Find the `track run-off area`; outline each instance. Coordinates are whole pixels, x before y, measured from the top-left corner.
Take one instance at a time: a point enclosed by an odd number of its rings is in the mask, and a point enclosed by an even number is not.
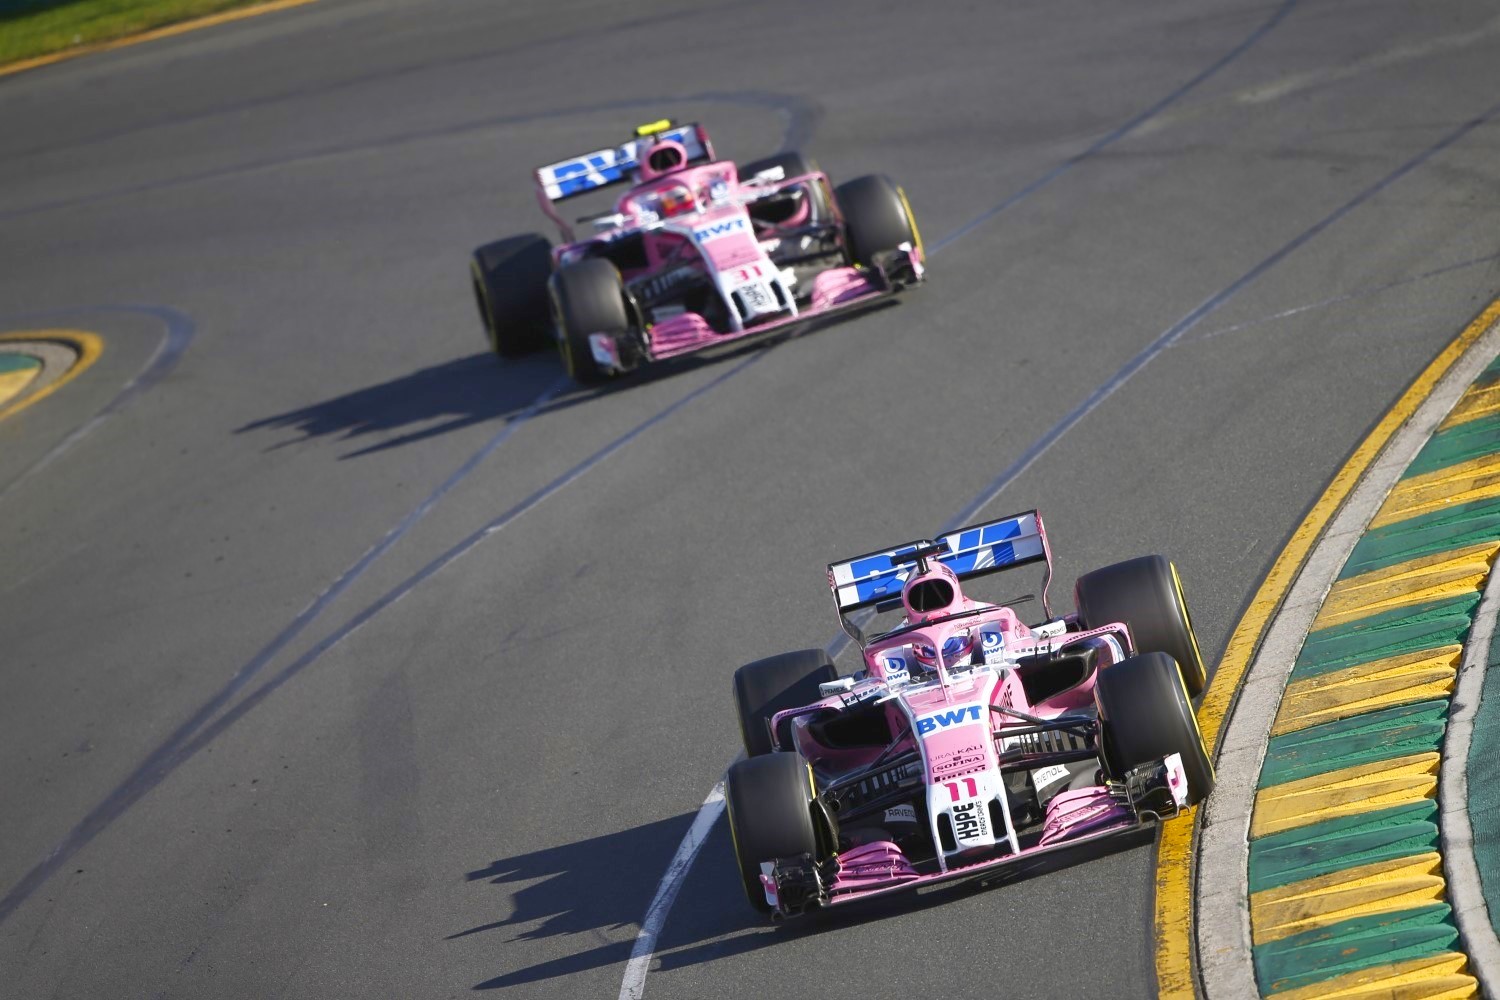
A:
[[[0,965],[15,996],[747,996],[790,982],[827,996],[1158,995],[1158,844],[1091,853],[1025,879],[941,890],[772,928],[745,906],[712,792],[739,747],[728,682],[740,662],[828,643],[837,630],[822,568],[831,560],[970,520],[1040,507],[1057,557],[1059,605],[1080,572],[1151,551],[1176,561],[1211,668],[1341,469],[1500,290],[1499,22],[1482,2],[910,5],[322,1],[0,78],[0,220],[5,227],[0,336],[86,333],[100,348],[66,383],[0,422],[0,766]],[[732,159],[801,148],[837,181],[879,171],[904,185],[932,251],[931,281],[891,307],[583,391],[549,354],[503,365],[486,355],[465,272],[473,246],[542,227],[528,171],[664,116],[704,122]]]

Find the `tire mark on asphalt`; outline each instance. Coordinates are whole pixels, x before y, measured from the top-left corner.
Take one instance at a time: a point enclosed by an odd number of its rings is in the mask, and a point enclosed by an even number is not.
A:
[[[445,551],[331,633],[221,715],[219,711],[298,634],[445,494],[549,400],[567,381],[561,378],[468,462],[320,596],[251,661],[239,669],[226,686],[161,744],[131,775],[84,818],[57,847],[0,901],[0,924],[81,849],[183,764],[275,691],[350,635],[491,535],[497,533],[645,433],[718,386],[768,356],[769,350],[755,353],[657,413]]]
[[[1051,449],[1059,439],[1110,397],[1132,377],[1165,350],[1173,346],[1190,330],[1289,256],[1373,198],[1478,128],[1491,122],[1500,111],[1498,104],[1467,121],[1357,194],[1273,252],[1228,286],[1208,298],[1145,347],[1034,443],[1003,471],[967,506],[939,531],[946,532],[969,521],[1004,489]]]
[[[767,356],[774,343],[673,402],[458,543],[349,621],[223,715],[218,715],[241,690],[443,498],[514,433],[515,429],[545,408],[571,381],[564,375],[543,391],[525,410],[508,420],[504,428],[338,578],[244,666],[240,666],[223,688],[181,725],[69,833],[67,837],[0,899],[0,925],[63,865],[185,761],[284,683],[354,631],[492,534],[500,530],[687,405]],[[776,108],[785,117],[781,151],[811,135],[821,112],[813,102],[771,94],[744,94],[742,100]],[[148,365],[150,376],[143,385],[131,384],[106,411],[138,394],[166,373]]]
[[[49,465],[154,386],[174,369],[195,336],[195,325],[187,315],[171,307],[148,305],[111,305],[105,306],[27,314],[6,318],[5,323],[34,322],[43,318],[84,314],[118,312],[147,315],[161,321],[165,328],[164,336],[142,370],[108,403],[91,418],[71,432],[12,480],[0,489],[0,502],[19,485]]]
[[[1500,261],[1500,254],[1490,254],[1457,262],[1384,284],[1350,292],[1279,311],[1269,315],[1197,334],[1179,341],[1177,346],[1199,343],[1248,328],[1272,323],[1306,312],[1349,301],[1363,300],[1403,286],[1419,283],[1454,272],[1489,263]]]
[[[633,98],[543,112],[487,116],[378,138],[329,145],[291,156],[267,157],[238,164],[111,189],[77,197],[66,198],[0,211],[0,222],[56,211],[84,207],[124,198],[130,198],[188,185],[213,182],[273,169],[279,169],[347,155],[373,152],[420,142],[499,128],[585,115],[645,108],[656,114],[661,108],[696,103],[737,105],[777,111],[786,121],[783,150],[794,149],[808,140],[823,112],[820,106],[804,97],[767,91],[716,91],[685,95]]]
[[[453,489],[568,384],[562,376],[545,389],[527,408],[507,421],[504,427],[326,588],[249,661],[237,669],[222,688],[182,724],[68,834],[66,838],[0,900],[0,925],[45,881],[139,799],[165,779],[189,755],[182,748],[198,746],[191,739],[261,671],[373,565],[431,511],[444,496]]]
[[[486,61],[501,60],[520,52],[530,52],[549,47],[573,47],[594,38],[617,38],[621,32],[665,24],[679,29],[684,19],[703,14],[714,15],[733,4],[723,2],[710,5],[699,3],[674,12],[637,17],[614,25],[594,25],[559,37],[501,46],[462,56],[398,67],[385,67],[375,72],[360,74],[328,85],[301,88],[276,94],[235,101],[199,111],[78,138],[11,151],[9,159],[17,160],[73,150],[155,130],[186,125],[221,117],[236,116],[263,108],[337,94],[373,83],[384,83],[431,71],[444,71]],[[543,113],[537,117],[567,113],[559,111]]]
[[[1039,177],[934,244],[930,251],[935,253],[961,238],[1012,206],[1047,186],[1077,166],[1159,116],[1169,107],[1234,61],[1261,40],[1289,15],[1299,0],[1284,0],[1270,18],[1217,61],[1151,106]]]

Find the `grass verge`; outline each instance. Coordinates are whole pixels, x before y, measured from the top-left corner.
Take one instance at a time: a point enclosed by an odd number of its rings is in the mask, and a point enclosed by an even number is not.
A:
[[[240,7],[252,6],[265,0],[0,0],[0,66],[110,42],[142,32]]]

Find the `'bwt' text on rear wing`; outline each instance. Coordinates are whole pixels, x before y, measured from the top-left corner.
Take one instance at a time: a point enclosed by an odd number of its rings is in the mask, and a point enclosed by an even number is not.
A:
[[[947,551],[931,556],[952,570],[960,581],[1037,562],[1047,563],[1042,589],[1042,602],[1047,616],[1052,617],[1046,591],[1052,575],[1052,560],[1042,520],[1036,509],[997,520],[969,526],[942,535],[936,540],[918,540],[828,565],[828,577],[843,628],[858,642],[864,642],[860,631],[849,619],[852,612],[900,599],[904,585],[918,566],[916,552],[945,544]]]

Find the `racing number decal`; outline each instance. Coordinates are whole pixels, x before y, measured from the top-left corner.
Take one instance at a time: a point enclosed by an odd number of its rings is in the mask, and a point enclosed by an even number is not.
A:
[[[971,799],[977,797],[978,791],[976,780],[972,777],[961,778],[962,784],[967,787],[967,796],[963,795],[960,790],[960,785],[959,781],[951,782],[945,782],[944,786],[949,792],[953,802],[959,802],[966,797]]]
[[[975,841],[985,841],[988,836],[988,824],[986,820],[986,804],[978,799],[979,787],[974,777],[966,777],[943,783],[955,805],[951,811],[954,834],[960,842]]]
[[[732,273],[734,280],[738,283],[746,283],[760,280],[765,276],[762,267],[758,262],[750,265],[734,269]]]

